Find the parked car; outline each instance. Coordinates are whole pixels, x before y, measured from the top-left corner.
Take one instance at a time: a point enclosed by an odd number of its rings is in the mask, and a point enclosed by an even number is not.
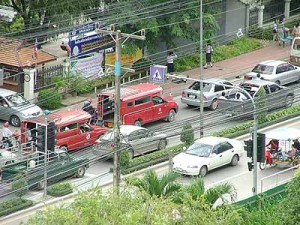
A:
[[[2,120],[9,121],[12,126],[19,127],[21,123],[21,121],[25,119],[29,119],[40,115],[43,114],[42,109],[36,105],[31,103],[20,94],[10,90],[0,88],[0,119]]]
[[[187,175],[195,176],[199,175],[203,177],[207,174],[207,172],[212,170],[229,164],[233,166],[237,165],[244,152],[244,144],[240,141],[235,140],[233,139],[217,137],[209,136],[196,140],[191,146],[186,149],[181,153],[177,155],[173,158],[173,170],[179,173]]]
[[[284,107],[289,107],[293,105],[294,99],[294,92],[292,89],[282,86],[270,81],[257,79],[245,81],[240,84],[240,88],[244,89],[245,91],[244,93],[238,90],[237,88],[230,92],[228,96],[219,98],[219,109],[221,113],[226,114],[233,116],[252,116],[254,110],[252,101],[249,97],[245,92],[246,92],[254,99],[255,102],[258,97],[258,91],[262,86],[266,94],[265,99],[260,99],[260,104],[264,104],[263,111],[268,110],[268,111]],[[237,98],[237,93],[244,97]],[[256,110],[261,110],[258,106]]]
[[[145,128],[137,126],[131,125],[120,125],[121,143],[121,150],[128,150],[130,158],[133,158],[134,156],[141,155],[148,152],[156,150],[161,150],[166,148],[167,144],[167,138],[166,134],[151,131]],[[100,144],[95,146],[95,152],[94,150],[95,155],[108,155],[113,152],[114,148],[114,130],[110,130],[96,141]],[[111,156],[107,158],[109,158],[113,155],[109,155]]]
[[[300,67],[295,66],[287,62],[276,60],[269,60],[260,63],[256,65],[252,71],[244,76],[244,80],[261,79],[271,81],[276,83],[279,85],[285,85],[291,83],[300,81]]]
[[[212,110],[216,110],[218,106],[218,102],[217,100],[222,94],[224,91],[226,95],[232,90],[233,84],[226,80],[211,78],[213,79],[210,79],[204,80],[203,84],[204,102],[204,107],[208,107]],[[196,80],[189,88],[184,90],[182,93],[181,102],[186,104],[189,106],[196,106],[200,107],[200,82]]]

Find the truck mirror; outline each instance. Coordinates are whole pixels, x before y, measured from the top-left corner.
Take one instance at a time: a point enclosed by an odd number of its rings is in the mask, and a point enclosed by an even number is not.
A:
[[[35,168],[36,164],[36,161],[34,160],[30,160],[29,163],[29,168]]]

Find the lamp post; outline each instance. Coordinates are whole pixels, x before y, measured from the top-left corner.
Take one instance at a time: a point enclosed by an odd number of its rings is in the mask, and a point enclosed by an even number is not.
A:
[[[203,60],[202,62],[203,54],[203,15],[202,0],[200,0],[200,11],[199,9],[200,17],[200,27],[199,25],[200,33],[200,77],[199,75],[200,81],[200,138],[203,137],[204,131],[203,133],[204,115],[204,110],[203,103],[204,105],[203,87]]]

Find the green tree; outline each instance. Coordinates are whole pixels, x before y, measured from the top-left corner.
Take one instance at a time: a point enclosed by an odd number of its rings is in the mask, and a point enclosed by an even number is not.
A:
[[[265,122],[268,109],[267,106],[267,98],[266,94],[265,89],[261,86],[257,92],[256,94],[255,101],[255,106],[256,104],[258,122],[261,123]]]
[[[137,187],[140,190],[150,195],[150,196],[161,197],[169,197],[175,194],[180,190],[182,186],[179,184],[175,182],[179,175],[177,173],[171,172],[161,176],[161,177],[158,176],[155,171],[151,170],[146,172],[143,178],[131,177],[125,181],[128,185]]]
[[[185,145],[186,146],[190,146],[194,141],[194,131],[190,123],[188,121],[184,126],[181,132],[180,138],[180,142],[181,140]]]
[[[221,199],[223,203],[226,203],[226,198],[223,196],[228,195],[229,195],[232,202],[236,199],[236,191],[233,185],[228,183],[226,183],[220,184],[206,190],[205,189],[204,182],[202,178],[198,178],[194,180],[188,185],[183,188],[177,197],[175,201],[178,203],[183,203],[185,198],[190,198],[194,200],[195,201],[203,201],[208,205],[212,207],[216,202],[219,199]]]

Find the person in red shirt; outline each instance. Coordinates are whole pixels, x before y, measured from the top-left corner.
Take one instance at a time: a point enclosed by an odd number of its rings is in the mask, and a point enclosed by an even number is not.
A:
[[[271,139],[267,145],[265,146],[268,147],[271,151],[271,153],[275,151],[276,153],[278,151],[279,147],[279,141],[275,139]]]

